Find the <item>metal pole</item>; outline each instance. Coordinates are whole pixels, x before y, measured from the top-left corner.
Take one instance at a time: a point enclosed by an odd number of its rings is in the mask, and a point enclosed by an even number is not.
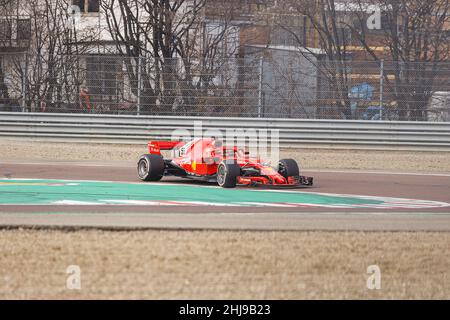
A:
[[[141,75],[142,71],[141,67],[142,67],[141,61],[142,57],[140,55],[138,58],[138,75],[137,94],[137,114],[139,117],[141,110]]]
[[[264,62],[263,60],[263,56],[260,57],[259,66],[259,75],[258,102],[258,118],[260,118],[262,117],[263,97],[263,66]]]
[[[379,112],[380,116],[380,120],[384,119],[383,118],[383,108],[384,90],[384,60],[383,58],[380,62],[380,104],[380,108]]]
[[[22,76],[22,97],[21,106],[22,112],[25,112],[26,110],[26,105],[27,91],[27,87],[28,61],[28,55],[25,51],[24,55],[25,59],[24,63],[25,62],[24,70]]]

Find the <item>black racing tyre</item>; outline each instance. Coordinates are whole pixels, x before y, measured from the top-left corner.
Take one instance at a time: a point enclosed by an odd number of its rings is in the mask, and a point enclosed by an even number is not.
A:
[[[287,178],[291,176],[298,176],[300,175],[299,170],[300,172],[299,167],[297,163],[294,159],[283,159],[279,161],[278,171],[283,177]]]
[[[220,187],[227,188],[232,188],[236,187],[237,181],[238,176],[240,176],[240,167],[239,165],[235,163],[231,163],[221,162],[218,167],[217,170],[217,182]]]
[[[144,181],[158,181],[162,179],[164,173],[165,167],[164,158],[160,155],[151,154],[147,154],[140,157],[137,168],[139,178]]]

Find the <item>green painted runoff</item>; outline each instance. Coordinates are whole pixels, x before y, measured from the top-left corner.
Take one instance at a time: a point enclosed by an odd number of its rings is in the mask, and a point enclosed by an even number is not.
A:
[[[92,182],[56,180],[6,180],[0,180],[0,204],[25,204],[29,205],[42,204],[52,204],[56,202],[65,201],[87,202],[97,204],[103,204],[112,201],[161,201],[190,202],[204,202],[216,204],[275,203],[307,204],[318,205],[343,205],[382,204],[383,201],[346,196],[338,196],[317,194],[308,192],[288,192],[266,191],[246,189],[228,189],[191,185],[184,185],[140,183]]]

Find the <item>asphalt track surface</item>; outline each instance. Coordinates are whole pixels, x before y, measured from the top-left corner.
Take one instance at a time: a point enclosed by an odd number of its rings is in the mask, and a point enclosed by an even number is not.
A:
[[[215,229],[238,230],[323,230],[400,231],[450,231],[450,206],[445,207],[410,209],[325,208],[315,207],[308,208],[300,207],[245,207],[213,206],[124,206],[104,205],[100,206],[78,205],[0,205],[0,226],[6,227],[19,226],[76,228],[81,227],[95,227],[117,229],[139,229],[143,228],[170,229]],[[342,194],[427,200],[450,203],[450,174],[406,174],[394,173],[310,171],[303,173],[315,177],[315,187],[297,190],[303,192]],[[30,163],[4,162],[0,163],[0,179],[50,179],[137,182],[135,167],[131,164],[119,164],[55,162],[51,164],[36,162]],[[164,178],[163,182],[195,187],[208,185],[207,183],[197,182],[174,178]]]

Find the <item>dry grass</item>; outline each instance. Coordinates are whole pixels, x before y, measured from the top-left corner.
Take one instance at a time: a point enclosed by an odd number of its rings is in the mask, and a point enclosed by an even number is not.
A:
[[[349,298],[450,299],[450,257],[447,252],[450,245],[450,233],[369,233],[283,232],[142,231],[137,232],[87,231],[65,232],[61,231],[3,230],[0,234],[0,298],[13,299],[59,298],[66,299],[128,298],[163,299],[171,298],[218,299],[260,299]],[[82,290],[76,291],[66,289],[67,265],[80,265]],[[370,290],[366,289],[367,267],[374,264],[381,268],[382,276],[381,290]]]

